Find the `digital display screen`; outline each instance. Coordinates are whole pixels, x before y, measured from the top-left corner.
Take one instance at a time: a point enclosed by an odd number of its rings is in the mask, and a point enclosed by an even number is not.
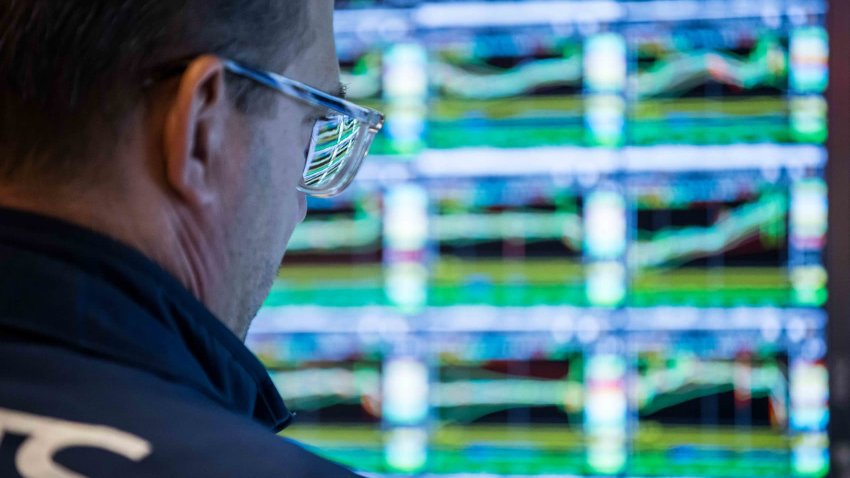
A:
[[[632,477],[824,477],[829,473],[825,241],[827,226],[826,148],[829,44],[824,0],[468,1],[336,1],[337,45],[349,100],[383,111],[388,119],[354,185],[338,199],[309,199],[310,213],[294,234],[278,279],[247,340],[263,361],[297,419],[283,435],[370,476],[501,477],[627,476]]]

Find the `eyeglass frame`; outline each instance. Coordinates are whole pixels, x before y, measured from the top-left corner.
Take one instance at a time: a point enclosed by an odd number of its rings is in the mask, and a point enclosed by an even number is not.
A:
[[[338,113],[350,116],[367,125],[372,133],[377,133],[383,128],[384,116],[379,111],[353,103],[347,100],[324,92],[318,89],[276,73],[253,68],[235,61],[224,59],[223,63],[226,69],[230,72],[258,82],[267,87],[286,95],[320,107],[324,107]]]
[[[221,59],[226,70],[231,73],[257,82],[264,86],[284,95],[307,103],[316,106],[323,107],[336,113],[349,116],[366,125],[370,134],[376,134],[382,129],[385,118],[383,114],[377,110],[359,105],[345,99],[332,95],[303,83],[273,72],[257,69],[240,62],[228,59]],[[168,76],[178,68],[182,71],[186,67],[186,62],[176,62],[176,68],[166,68],[148,78],[145,82],[145,87],[149,86],[158,79]],[[315,193],[307,192],[307,194],[316,195]],[[364,154],[364,158],[368,153],[368,149]],[[338,194],[341,190],[333,194]]]

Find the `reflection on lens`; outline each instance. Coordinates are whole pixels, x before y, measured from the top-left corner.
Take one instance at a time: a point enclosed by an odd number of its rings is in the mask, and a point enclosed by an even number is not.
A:
[[[317,121],[313,131],[310,152],[303,176],[305,185],[309,187],[324,187],[333,182],[344,168],[347,160],[355,149],[356,142],[361,126],[359,122],[353,118],[342,115],[333,115]]]

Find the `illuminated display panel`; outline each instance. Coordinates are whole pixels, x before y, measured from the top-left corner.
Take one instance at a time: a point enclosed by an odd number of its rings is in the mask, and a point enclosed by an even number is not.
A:
[[[822,254],[825,243],[827,201],[825,184],[818,171],[802,169],[794,172],[717,174],[635,175],[628,182],[633,227],[628,252],[631,282],[629,304],[640,307],[667,305],[710,307],[768,306],[781,307],[823,307],[826,300],[826,276]]]
[[[690,476],[827,476],[829,455],[825,331],[827,190],[824,178],[828,45],[822,0],[759,2],[726,0],[474,2],[386,0],[337,2],[337,45],[350,99],[385,111],[388,122],[357,182],[341,199],[311,200],[309,217],[293,236],[283,269],[248,338],[298,418],[285,434],[331,458],[375,476]]]
[[[537,336],[520,334],[509,336],[491,334],[480,336],[439,337],[444,343],[433,381],[432,402],[435,408],[434,428],[431,435],[429,462],[434,473],[462,473],[471,469],[494,474],[554,474],[581,470],[584,465],[583,402],[583,363],[581,355],[574,349],[561,350],[557,342]]]
[[[505,181],[441,181],[429,188],[433,202],[430,231],[435,257],[431,264],[429,304],[439,307],[468,304],[483,304],[518,307],[538,305],[585,304],[582,246],[582,221],[581,196],[573,189],[547,180]]]
[[[637,99],[630,120],[630,133],[635,144],[677,143],[694,144],[709,144],[747,142],[791,142],[792,137],[788,115],[788,42],[773,30],[753,31],[752,25],[742,24],[737,28],[719,32],[709,27],[684,29],[668,32],[647,28],[634,39],[634,54],[638,67],[632,78],[636,88],[634,95]]]
[[[522,148],[583,144],[585,139],[583,116],[583,55],[581,44],[577,39],[536,32],[510,31],[483,33],[464,31],[435,32],[426,39],[431,59],[429,67],[432,95],[429,110],[426,143],[429,148],[442,149],[477,147]]]
[[[786,358],[772,350],[751,351],[744,346],[731,358],[725,354],[714,354],[708,343],[708,350],[693,350],[694,344],[686,344],[673,350],[642,351],[638,359],[636,395],[641,431],[634,437],[633,454],[634,472],[641,475],[694,474],[713,476],[786,476],[791,474],[790,445],[788,434],[788,370]]]

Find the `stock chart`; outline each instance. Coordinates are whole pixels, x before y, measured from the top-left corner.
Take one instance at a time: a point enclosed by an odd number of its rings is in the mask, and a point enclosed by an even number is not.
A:
[[[827,224],[826,178],[828,47],[824,0],[469,1],[353,0],[336,2],[337,46],[349,100],[384,111],[388,119],[357,182],[340,198],[309,200],[310,213],[293,237],[275,285],[247,340],[268,369],[297,420],[283,435],[371,476],[508,477],[564,476],[823,477],[829,473],[824,249]]]

